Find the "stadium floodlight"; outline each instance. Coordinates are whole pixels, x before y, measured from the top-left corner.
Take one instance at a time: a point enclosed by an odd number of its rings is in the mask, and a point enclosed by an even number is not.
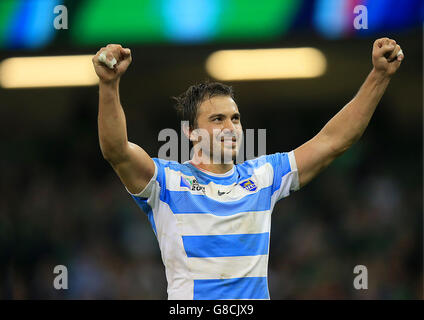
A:
[[[260,49],[240,50],[222,50],[214,52],[207,58],[206,65],[207,72],[213,77],[219,80],[225,81],[236,80],[253,80],[276,79],[301,78],[311,78],[320,76],[325,73],[327,63],[324,54],[316,48],[305,47],[303,48]]]
[[[56,56],[34,57],[16,57],[3,60],[0,64],[0,86],[4,88],[20,88],[43,87],[83,86],[89,86],[98,84],[98,78],[95,73],[92,63],[92,55],[74,55],[72,56]]]

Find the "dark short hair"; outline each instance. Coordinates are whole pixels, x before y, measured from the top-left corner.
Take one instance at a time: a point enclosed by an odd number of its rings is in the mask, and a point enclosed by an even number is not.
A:
[[[176,97],[172,97],[176,103],[175,108],[182,121],[189,121],[189,125],[192,129],[196,127],[197,114],[198,108],[202,102],[215,96],[223,95],[224,96],[229,96],[234,99],[234,95],[232,87],[218,82],[211,82],[207,81],[205,82],[190,86],[185,92]]]

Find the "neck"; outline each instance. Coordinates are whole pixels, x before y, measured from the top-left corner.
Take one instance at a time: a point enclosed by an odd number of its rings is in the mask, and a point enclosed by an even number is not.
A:
[[[196,163],[191,161],[191,165],[192,164],[196,167],[203,170],[218,174],[223,174],[229,171],[233,168],[233,163],[229,164],[214,164]]]
[[[234,166],[233,162],[229,163],[213,163],[212,159],[209,159],[209,161],[202,161],[202,157],[198,157],[194,156],[190,161],[191,164],[200,169],[203,170],[218,174],[223,174],[231,170]]]

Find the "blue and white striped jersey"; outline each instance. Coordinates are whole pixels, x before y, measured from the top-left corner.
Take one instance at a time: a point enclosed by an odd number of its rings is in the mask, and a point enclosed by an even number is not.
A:
[[[188,162],[183,164],[173,161],[166,161],[154,158],[155,174],[143,191],[136,195],[131,194],[141,209],[146,213],[158,240],[168,283],[168,299],[269,299],[267,276],[271,218],[271,213],[276,202],[299,188],[298,172],[293,151],[286,153],[278,153],[264,156],[235,165],[230,171],[224,174],[215,174],[200,170]]]

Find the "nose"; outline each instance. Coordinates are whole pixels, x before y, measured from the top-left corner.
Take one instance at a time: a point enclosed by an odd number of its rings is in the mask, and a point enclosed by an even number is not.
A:
[[[234,133],[235,129],[235,125],[234,124],[231,120],[232,119],[227,119],[224,124],[223,133],[225,133],[229,134],[230,133]]]

